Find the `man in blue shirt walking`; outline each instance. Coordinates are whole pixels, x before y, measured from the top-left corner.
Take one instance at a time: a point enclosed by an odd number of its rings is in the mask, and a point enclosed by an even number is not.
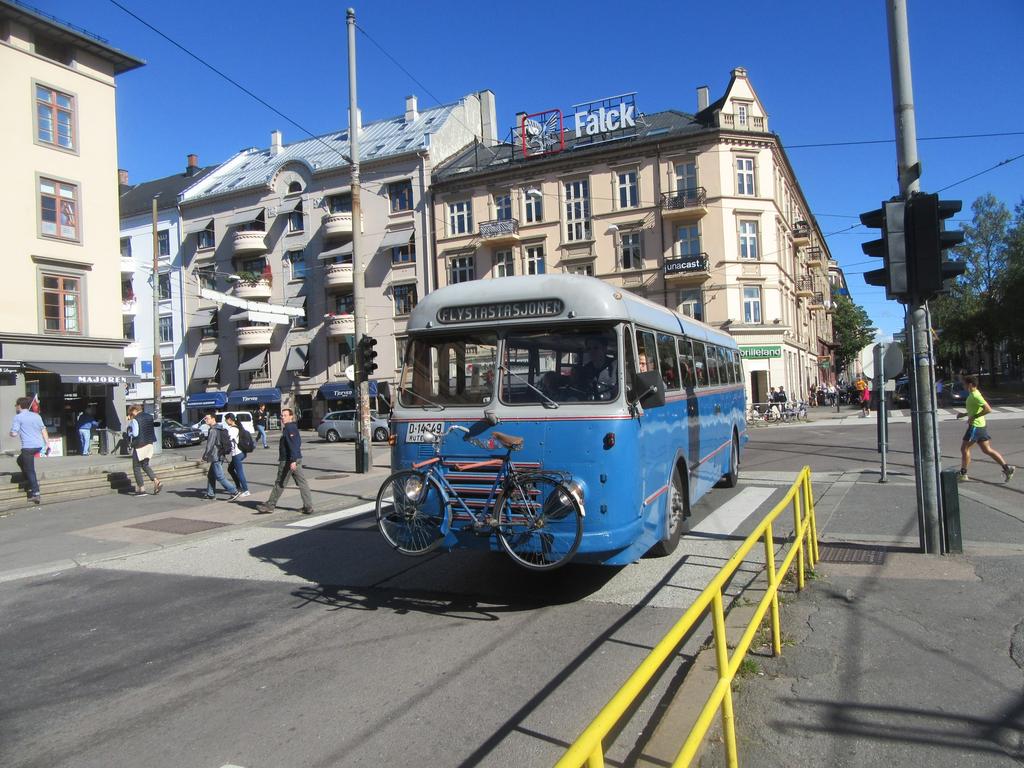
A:
[[[41,503],[40,491],[34,465],[35,454],[41,452],[48,453],[48,433],[39,415],[31,410],[33,398],[23,397],[16,400],[16,412],[10,431],[12,437],[19,437],[21,442],[21,451],[16,460],[29,485],[30,498],[36,505]]]
[[[301,438],[292,409],[284,407],[281,411],[283,430],[279,443],[279,461],[276,481],[267,502],[257,505],[257,510],[261,513],[268,513],[274,511],[277,502],[284,490],[285,482],[291,477],[300,490],[303,514],[312,514],[314,510],[312,496],[301,463]]]

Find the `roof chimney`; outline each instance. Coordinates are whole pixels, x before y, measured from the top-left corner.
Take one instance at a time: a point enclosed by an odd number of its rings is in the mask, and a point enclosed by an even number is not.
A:
[[[418,108],[418,103],[416,95],[411,95],[406,98],[405,120],[407,123],[415,121],[419,117]]]
[[[129,175],[127,169],[118,169],[118,184],[121,186],[129,186]]]
[[[271,135],[270,156],[277,156],[282,150],[282,132],[279,130],[273,130]]]
[[[709,104],[709,87],[705,85],[697,88],[697,111],[700,112],[707,108]]]
[[[191,177],[197,174],[199,170],[198,157],[196,154],[187,154],[187,165],[185,171],[185,176]]]
[[[481,139],[485,146],[493,146],[498,143],[497,130],[497,123],[495,97],[492,91],[488,90],[484,90],[477,93],[480,102],[481,124]]]

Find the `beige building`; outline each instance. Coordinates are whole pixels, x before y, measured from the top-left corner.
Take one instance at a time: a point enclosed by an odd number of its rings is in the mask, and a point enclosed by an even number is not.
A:
[[[673,111],[642,115],[632,93],[574,107],[572,114],[519,115],[512,141],[493,148],[471,147],[435,170],[433,185],[436,284],[556,271],[593,275],[733,333],[744,352],[748,398],[764,401],[769,387],[783,385],[789,394],[806,396],[809,384],[829,381],[832,334],[828,274],[831,257],[777,136],[770,132],[768,115],[742,68],[736,68],[722,98],[709,105],[707,87],[699,88],[696,114]]]
[[[266,403],[273,413],[283,404],[299,409],[302,425],[330,410],[353,407],[353,390],[345,375],[354,355],[352,227],[362,226],[359,259],[364,271],[368,335],[376,338],[379,370],[371,377],[371,393],[379,390],[385,398],[398,370],[406,319],[419,298],[434,287],[425,248],[434,238],[425,191],[435,165],[477,140],[495,144],[494,95],[485,91],[468,95],[456,103],[420,111],[415,97],[407,98],[404,113],[360,127],[361,222],[353,221],[348,136],[347,130],[287,144],[275,130],[269,148],[245,150],[219,166],[180,197],[186,270],[186,305],[189,384],[186,405],[193,414],[228,403],[235,407]]]
[[[144,64],[86,33],[39,15],[26,7],[0,1],[0,100],[4,107],[0,128],[0,143],[6,150],[4,182],[0,187],[0,229],[3,233],[5,290],[0,315],[0,401],[7,412],[16,396],[37,396],[51,437],[65,437],[62,450],[78,452],[76,416],[87,407],[110,429],[120,430],[128,372],[124,369],[120,285],[115,77]],[[0,443],[6,451],[18,447],[4,428]]]

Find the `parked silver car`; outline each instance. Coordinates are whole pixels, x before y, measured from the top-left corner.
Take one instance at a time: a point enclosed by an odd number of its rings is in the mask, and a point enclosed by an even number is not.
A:
[[[340,440],[355,440],[356,430],[357,411],[353,410],[337,411],[327,413],[317,428],[318,435],[329,442],[336,442]],[[388,440],[390,434],[388,419],[372,411],[371,416],[371,428],[373,442],[383,442]]]

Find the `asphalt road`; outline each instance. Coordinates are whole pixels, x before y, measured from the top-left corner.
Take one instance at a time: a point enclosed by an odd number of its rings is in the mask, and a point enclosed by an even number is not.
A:
[[[624,568],[571,567],[542,578],[518,570],[501,556],[460,552],[406,560],[387,549],[366,515],[320,524],[286,510],[267,521],[243,506],[200,502],[185,491],[140,500],[105,497],[0,519],[0,647],[5,648],[0,683],[0,766],[243,766],[450,765],[550,765],[709,580],[736,546],[731,537],[692,535],[671,558],[645,559]],[[815,424],[754,430],[739,489],[714,491],[695,511],[698,526],[725,505],[740,508],[737,533],[753,524],[742,517],[770,508],[795,470],[807,463],[822,473],[869,467],[875,459],[870,425]],[[318,509],[333,511],[366,499],[380,479],[339,476],[333,445],[309,451]],[[679,683],[666,674],[626,727],[608,758],[628,761],[652,715]],[[187,536],[131,527],[164,516],[224,523],[222,527]],[[1006,422],[991,429],[996,444],[1021,457],[1020,422]],[[907,449],[897,436],[891,463],[896,473],[907,470]],[[858,522],[866,528],[895,525],[880,513]],[[258,453],[251,458],[254,478],[259,463],[273,464]],[[979,483],[996,471],[978,469]]]

